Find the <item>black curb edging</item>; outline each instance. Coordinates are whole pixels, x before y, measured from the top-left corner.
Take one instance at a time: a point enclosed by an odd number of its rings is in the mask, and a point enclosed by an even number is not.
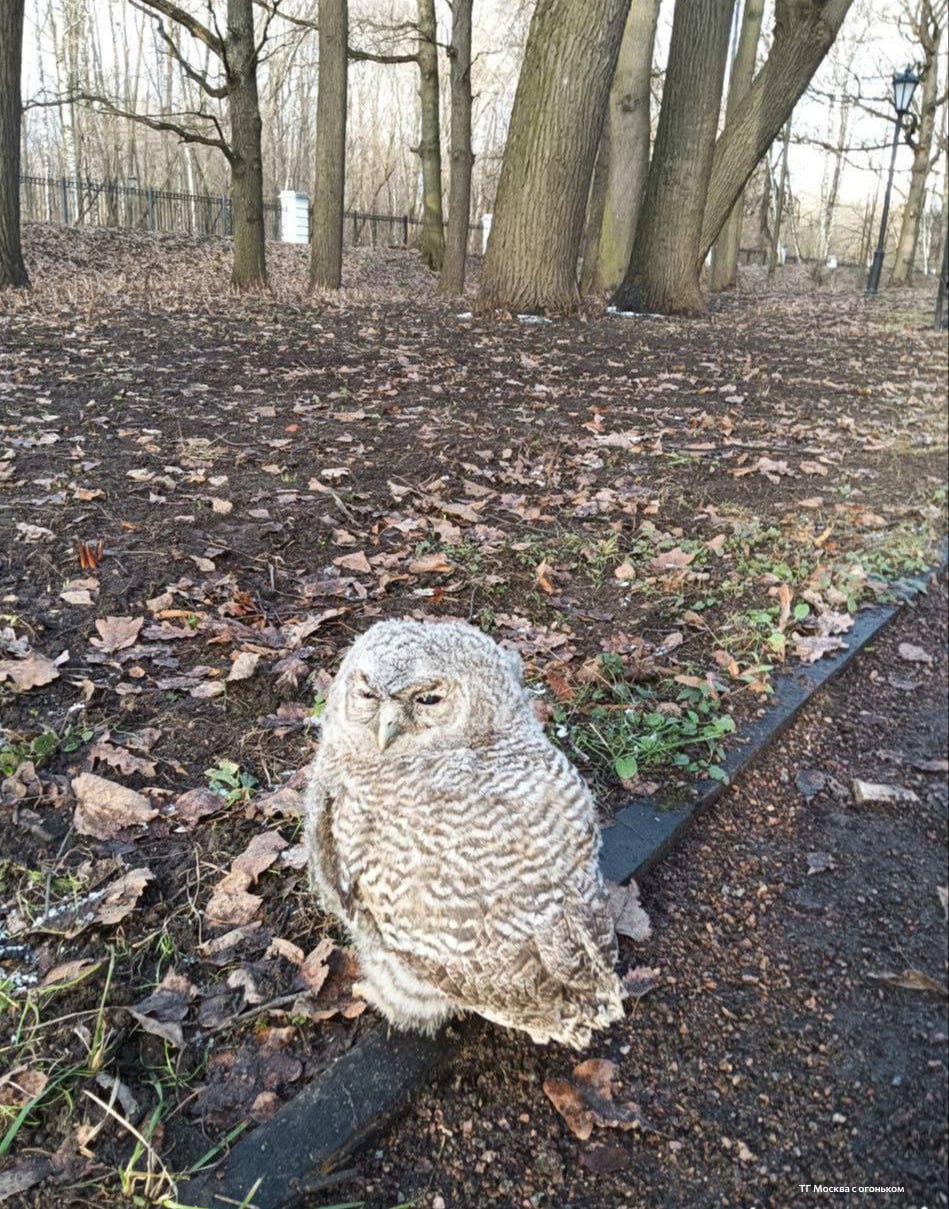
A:
[[[432,1038],[397,1032],[378,1027],[245,1139],[238,1141],[215,1171],[178,1187],[178,1203],[196,1209],[219,1209],[240,1204],[248,1209],[289,1209],[305,1195],[307,1177],[333,1170],[361,1145],[382,1131],[412,1094],[459,1047],[462,1029],[448,1027]],[[925,591],[932,580],[946,574],[949,548],[943,539],[937,565],[924,575],[903,579],[890,588],[898,603],[870,608],[859,614],[847,635],[848,647],[813,664],[800,666],[775,678],[773,702],[757,720],[744,728],[722,764],[730,783],[751,766],[825,684],[836,677],[883,631],[906,604]],[[615,883],[641,877],[667,853],[698,815],[708,809],[728,787],[722,782],[702,782],[675,798],[634,797],[604,831],[600,862],[604,876]]]

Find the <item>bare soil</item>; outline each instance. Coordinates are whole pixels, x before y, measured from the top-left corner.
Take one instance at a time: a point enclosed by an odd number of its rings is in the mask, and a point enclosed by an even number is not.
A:
[[[760,765],[726,794],[640,890],[655,929],[649,945],[624,945],[624,960],[660,970],[659,983],[591,1053],[617,1063],[616,1097],[636,1101],[654,1130],[630,1135],[598,1129],[587,1143],[572,1137],[542,1091],[545,1080],[569,1074],[577,1056],[484,1029],[337,1191],[376,1209],[406,1202],[425,1209],[485,1206],[615,1209],[621,1205],[667,1207],[879,1205],[918,1209],[947,1204],[947,1024],[945,992],[902,989],[878,977],[917,968],[946,986],[946,913],[936,891],[946,885],[947,802],[946,589],[941,583],[808,707]],[[853,777],[911,788],[920,799],[911,805],[855,805],[849,790]],[[902,641],[924,646],[934,662],[906,679],[897,649]],[[819,791],[809,802],[794,782],[802,771],[824,773],[844,788]],[[831,868],[809,875],[809,854],[830,855]],[[864,1186],[895,1191],[860,1194]],[[853,1192],[817,1191],[816,1184]],[[943,760],[942,772],[923,769]]]

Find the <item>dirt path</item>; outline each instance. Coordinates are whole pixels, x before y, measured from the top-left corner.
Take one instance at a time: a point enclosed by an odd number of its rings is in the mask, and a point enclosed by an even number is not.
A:
[[[660,983],[592,1053],[618,1063],[617,1100],[634,1099],[658,1132],[645,1135],[596,1130],[588,1143],[571,1136],[541,1090],[545,1079],[568,1074],[576,1059],[566,1051],[538,1049],[490,1029],[476,1035],[459,1060],[362,1162],[354,1182],[333,1192],[365,1198],[373,1209],[406,1201],[427,1209],[499,1206],[610,1209],[619,1206],[810,1206],[824,1203],[916,1206],[945,1205],[946,1197],[946,1001],[940,994],[894,987],[871,976],[916,967],[946,985],[946,921],[936,888],[946,884],[946,777],[922,767],[946,757],[946,591],[940,586],[810,707],[765,762],[726,797],[642,889],[654,926],[654,941],[623,953],[628,962],[661,968]],[[849,790],[853,777],[910,787],[920,800],[910,805],[857,805],[831,781],[808,802],[795,780],[816,769]],[[903,1192],[846,1195],[801,1188],[805,1185],[903,1187]],[[920,645],[935,660],[932,666],[901,660],[899,643]],[[809,876],[809,864],[832,867]]]

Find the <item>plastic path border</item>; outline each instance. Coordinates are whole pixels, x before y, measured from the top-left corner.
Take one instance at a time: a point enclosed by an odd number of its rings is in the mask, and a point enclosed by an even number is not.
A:
[[[464,1023],[428,1038],[377,1027],[248,1137],[237,1142],[216,1170],[178,1187],[179,1205],[207,1209],[240,1206],[244,1209],[292,1209],[309,1191],[309,1181],[338,1167],[347,1157],[381,1130],[406,1104],[413,1091],[458,1049]],[[824,685],[839,675],[880,634],[904,606],[947,570],[947,541],[943,540],[937,565],[924,575],[901,580],[890,589],[897,602],[867,609],[857,615],[844,650],[776,677],[774,694],[764,715],[742,730],[723,763],[730,782],[752,765]],[[671,802],[658,798],[633,798],[603,833],[601,865],[605,877],[615,883],[641,877],[674,846],[696,816],[711,806],[728,786],[705,780]]]

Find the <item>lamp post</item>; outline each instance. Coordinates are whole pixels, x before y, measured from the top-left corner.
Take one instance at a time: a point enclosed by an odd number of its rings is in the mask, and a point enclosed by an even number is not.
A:
[[[883,266],[885,239],[897,151],[904,118],[910,110],[914,91],[920,80],[908,65],[902,73],[895,74],[892,78],[893,95],[892,100],[896,113],[892,150],[881,220],[878,242],[867,280],[866,295],[875,295],[878,291]]]

